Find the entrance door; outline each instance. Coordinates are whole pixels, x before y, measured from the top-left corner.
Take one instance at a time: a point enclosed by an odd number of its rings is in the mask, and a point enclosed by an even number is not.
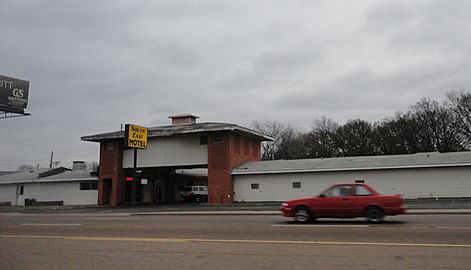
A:
[[[338,217],[347,217],[352,215],[352,205],[353,187],[350,185],[337,185],[325,191],[320,198],[316,209],[319,216]]]
[[[162,203],[162,187],[161,182],[157,182],[155,185],[155,191],[154,195],[155,193],[154,202],[157,204]]]
[[[103,179],[103,187],[102,200],[102,204],[105,205],[111,205],[111,197],[112,183],[112,179]]]

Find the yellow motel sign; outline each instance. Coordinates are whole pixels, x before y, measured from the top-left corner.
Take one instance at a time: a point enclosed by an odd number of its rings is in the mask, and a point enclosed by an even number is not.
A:
[[[129,148],[133,148],[146,149],[147,147],[147,136],[148,132],[147,128],[131,124],[126,124],[125,127],[125,146]]]

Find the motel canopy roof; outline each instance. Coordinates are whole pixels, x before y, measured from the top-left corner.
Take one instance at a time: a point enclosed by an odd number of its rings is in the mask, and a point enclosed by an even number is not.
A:
[[[262,141],[272,141],[272,138],[261,133],[235,124],[225,123],[216,123],[208,122],[206,123],[202,123],[182,125],[156,126],[148,128],[148,138],[157,137],[162,137],[183,134],[202,133],[230,131],[261,140]],[[120,139],[125,137],[124,131],[117,131],[113,132],[103,133],[99,134],[80,137],[84,141],[98,142],[115,139]]]

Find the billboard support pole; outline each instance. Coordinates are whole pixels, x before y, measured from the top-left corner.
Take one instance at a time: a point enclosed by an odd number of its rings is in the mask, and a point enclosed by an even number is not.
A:
[[[125,147],[134,149],[133,153],[134,155],[133,160],[134,158],[133,171],[133,177],[131,187],[131,201],[133,208],[136,204],[136,194],[137,190],[138,178],[140,179],[140,176],[141,171],[137,170],[137,148],[143,149],[147,149],[147,128],[141,127],[136,125],[126,124],[125,127]],[[140,181],[139,179],[139,185]]]
[[[136,196],[137,178],[137,148],[134,148],[134,158],[133,173],[132,190],[132,206],[134,207],[136,204]]]

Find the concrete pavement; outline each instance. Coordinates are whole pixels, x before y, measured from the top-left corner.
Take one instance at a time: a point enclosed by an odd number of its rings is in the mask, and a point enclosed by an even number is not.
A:
[[[85,215],[75,214],[69,215],[14,214],[0,217],[0,269],[176,269],[212,268],[217,269],[322,269],[326,267],[340,269],[431,269],[468,269],[471,256],[471,220],[469,215],[406,215],[388,218],[383,224],[370,224],[362,220],[320,220],[312,224],[300,225],[289,219],[273,215],[243,216],[128,216]]]

